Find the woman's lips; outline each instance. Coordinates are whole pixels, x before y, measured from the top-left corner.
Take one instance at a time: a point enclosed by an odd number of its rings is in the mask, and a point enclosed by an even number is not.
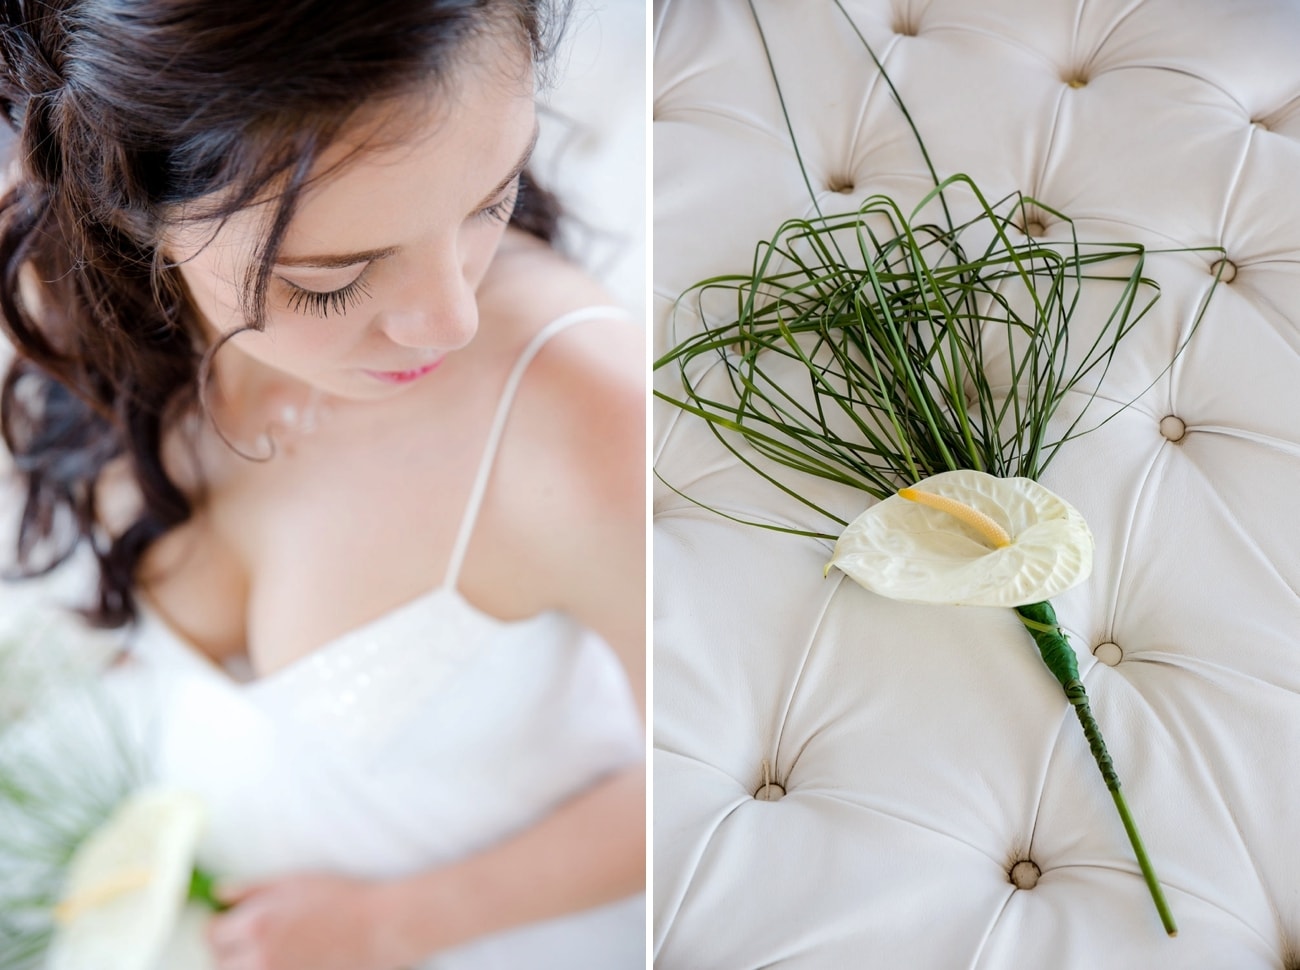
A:
[[[445,358],[441,358],[433,362],[413,370],[387,371],[364,370],[364,373],[373,378],[391,384],[404,384],[412,382],[428,374],[437,368]]]

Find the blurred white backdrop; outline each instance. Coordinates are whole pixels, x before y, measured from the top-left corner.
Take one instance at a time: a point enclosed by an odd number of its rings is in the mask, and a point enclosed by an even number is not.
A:
[[[646,0],[576,0],[564,43],[552,67],[555,86],[541,93],[541,134],[533,169],[543,185],[557,192],[570,213],[564,238],[569,252],[601,280],[638,319],[644,319],[646,292],[647,163]]]

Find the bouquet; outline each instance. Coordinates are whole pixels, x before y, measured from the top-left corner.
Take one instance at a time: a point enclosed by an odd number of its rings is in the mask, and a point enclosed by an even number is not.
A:
[[[781,490],[841,526],[840,533],[801,531],[756,521],[752,525],[836,542],[827,570],[835,567],[879,595],[925,603],[1013,608],[1070,702],[1114,802],[1164,928],[1172,937],[1177,930],[1079,677],[1076,659],[1049,599],[1087,578],[1092,566],[1092,539],[1082,515],[1037,481],[1063,445],[1109,420],[1117,410],[1085,426],[1119,345],[1155,303],[1160,287],[1144,273],[1147,250],[1136,242],[1082,243],[1067,215],[1017,193],[994,202],[964,173],[940,179],[898,93],[861,33],[857,33],[916,137],[934,186],[913,206],[877,193],[844,214],[819,214],[787,222],[758,246],[750,273],[703,280],[676,302],[699,316],[697,332],[660,356],[654,367],[679,369],[681,394],[657,391],[655,396],[703,420],[738,460]],[[878,500],[852,523],[815,504],[785,469],[834,481]],[[1065,240],[1043,241],[1033,224],[1049,215],[1069,231]],[[722,393],[706,390],[703,374],[721,375]],[[1062,422],[1062,404],[1081,400]],[[1087,321],[1075,312],[1087,302]]]
[[[11,699],[25,697],[27,704],[9,703],[0,719],[0,905],[0,970],[154,970],[203,970],[211,965],[201,934],[201,912],[217,909],[211,877],[194,866],[203,826],[203,807],[192,794],[151,787],[139,732],[133,728],[102,664],[80,659],[89,654],[104,659],[103,647],[61,613],[24,611],[0,639],[0,679]]]

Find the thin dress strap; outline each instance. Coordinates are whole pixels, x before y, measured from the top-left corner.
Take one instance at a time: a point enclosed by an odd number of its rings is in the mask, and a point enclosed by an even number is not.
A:
[[[462,520],[448,563],[443,586],[455,590],[491,474],[492,469],[513,401],[529,364],[551,337],[572,325],[589,320],[614,316],[626,318],[630,315],[624,308],[613,306],[591,306],[568,312],[552,321],[536,333],[517,359],[506,381],[493,418]]]

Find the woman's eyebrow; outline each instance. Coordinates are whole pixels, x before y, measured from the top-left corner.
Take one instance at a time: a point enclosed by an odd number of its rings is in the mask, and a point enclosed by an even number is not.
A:
[[[397,252],[395,246],[381,249],[346,254],[316,255],[297,257],[277,257],[274,266],[281,267],[336,268],[344,268],[385,258]]]
[[[509,185],[512,181],[522,173],[528,164],[537,145],[540,129],[540,125],[534,125],[532,136],[526,148],[513,168],[487,195],[479,204],[479,208],[484,208],[490,205]]]
[[[326,269],[344,268],[389,257],[396,252],[396,246],[387,248],[344,254],[313,255],[297,257],[277,257],[274,266],[281,267],[318,268]],[[525,150],[510,172],[488,194],[480,204],[479,209],[490,205],[526,167],[537,145],[540,128],[535,124],[532,136]]]

